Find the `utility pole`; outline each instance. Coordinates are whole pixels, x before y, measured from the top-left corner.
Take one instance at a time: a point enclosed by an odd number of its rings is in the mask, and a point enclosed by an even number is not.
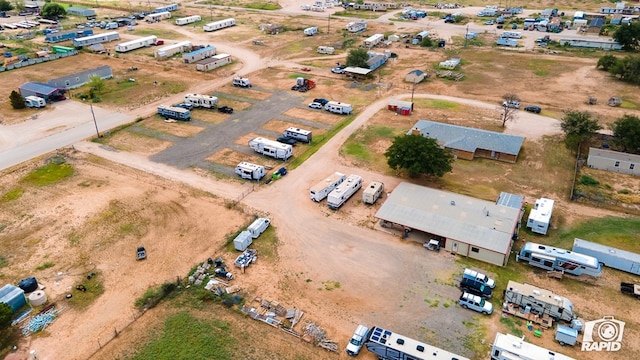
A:
[[[331,14],[329,14],[328,17],[328,22],[327,35],[331,34],[330,33],[330,24]]]
[[[467,24],[466,28],[465,39],[464,44],[464,48],[468,47],[467,46],[468,34],[469,25]]]
[[[411,99],[411,103],[413,104],[414,98],[414,94],[417,83],[415,77],[414,79],[412,89]]]

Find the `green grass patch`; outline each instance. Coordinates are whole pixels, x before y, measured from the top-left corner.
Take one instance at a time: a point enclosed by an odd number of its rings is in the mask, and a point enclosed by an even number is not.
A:
[[[52,262],[46,262],[42,264],[41,264],[36,267],[36,270],[42,270],[50,268],[56,265]]]
[[[375,12],[369,11],[362,11],[354,10],[352,11],[346,10],[344,11],[338,11],[331,15],[333,16],[342,17],[358,18],[365,19],[377,19],[379,16],[379,14]]]
[[[261,261],[266,261],[274,264],[278,257],[278,243],[279,241],[276,234],[276,229],[272,224],[260,235],[259,239],[254,240],[251,246],[252,248],[257,250]],[[233,240],[253,222],[258,217],[253,217],[241,226],[237,231],[230,233],[225,236],[226,240],[224,247],[226,251],[233,253],[238,253],[233,244]]]
[[[181,312],[170,316],[164,321],[164,328],[156,338],[143,346],[130,360],[162,360],[187,359],[208,359],[227,360],[235,359],[235,348],[238,341],[232,337],[229,323],[215,319],[200,319],[187,312]]]
[[[623,100],[622,105],[621,103],[620,107],[626,109],[631,109],[635,110],[639,108],[638,104],[632,102],[627,100]]]
[[[572,249],[574,238],[580,238],[589,241],[602,244],[640,254],[640,218],[633,218],[606,217],[602,218],[581,222],[562,232],[553,240],[552,245],[567,249]]]
[[[462,106],[458,103],[445,100],[433,99],[414,99],[414,104],[421,108],[425,107],[428,108],[441,109],[456,110]]]
[[[277,2],[275,3],[270,2],[268,3],[253,3],[245,5],[246,8],[264,10],[278,10],[282,8]]]
[[[519,328],[523,326],[523,321],[518,318],[511,316],[507,316],[509,317],[502,317],[500,318],[500,322],[504,327],[508,329],[508,333],[518,337],[521,337],[523,333],[521,329]]]
[[[140,310],[153,308],[170,295],[177,289],[177,284],[167,282],[157,287],[149,289],[139,298],[134,301],[134,306]]]
[[[527,64],[527,69],[533,72],[536,76],[540,76],[542,77],[550,75],[553,68],[558,66],[558,62],[556,61],[544,59],[530,59]]]
[[[60,182],[74,174],[73,166],[66,164],[58,164],[51,162],[53,163],[48,164],[37,169],[24,177],[21,182],[34,186],[41,187],[51,185]]]
[[[71,290],[72,298],[68,299],[67,302],[69,306],[78,309],[84,309],[91,305],[99,297],[104,293],[104,281],[102,275],[99,271],[95,271],[94,276],[90,279],[82,278],[84,279]],[[77,288],[82,286],[87,290],[85,291],[80,290]]]
[[[2,268],[8,266],[9,263],[5,256],[0,255],[0,268]]]
[[[24,189],[20,187],[17,187],[10,190],[2,196],[2,202],[6,202],[16,200],[20,198],[23,194],[24,193]]]
[[[364,162],[371,162],[371,161],[375,154],[370,151],[369,146],[381,139],[387,139],[392,140],[395,136],[399,135],[402,131],[390,127],[374,125],[359,129],[350,136],[341,150],[341,153],[352,156]]]

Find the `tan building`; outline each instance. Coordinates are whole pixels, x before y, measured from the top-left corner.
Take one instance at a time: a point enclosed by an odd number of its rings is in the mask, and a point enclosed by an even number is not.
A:
[[[199,71],[208,71],[227,64],[232,62],[230,54],[219,54],[212,57],[201,60],[196,63],[196,69]]]
[[[587,166],[597,169],[633,175],[640,176],[640,155],[631,154],[609,150],[593,148],[590,148],[587,162]]]

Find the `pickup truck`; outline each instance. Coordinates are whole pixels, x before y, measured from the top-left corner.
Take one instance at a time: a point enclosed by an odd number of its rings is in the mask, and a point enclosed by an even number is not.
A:
[[[640,285],[629,283],[621,282],[620,285],[621,292],[629,295],[634,296],[638,299],[640,299]]]

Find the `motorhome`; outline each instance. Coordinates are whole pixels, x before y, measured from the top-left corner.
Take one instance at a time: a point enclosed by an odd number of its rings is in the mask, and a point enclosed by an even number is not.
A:
[[[300,142],[311,143],[312,139],[312,131],[308,130],[306,130],[294,127],[290,127],[283,131],[283,136],[293,138]]]
[[[189,110],[183,108],[170,106],[160,105],[157,109],[158,114],[166,119],[171,119],[185,121],[189,121],[191,118]]]
[[[217,21],[206,24],[203,27],[203,31],[208,32],[215,31],[226,28],[231,27],[236,25],[236,20],[233,18],[229,18]]]
[[[531,315],[536,316],[541,322],[546,317],[558,321],[572,322],[574,314],[574,308],[572,302],[568,299],[555,294],[548,290],[536,287],[529,284],[523,284],[512,281],[509,281],[504,294],[504,300],[507,305],[505,309],[514,309],[510,313],[520,317]],[[551,323],[549,320],[548,324],[550,327]]]
[[[375,354],[378,358],[388,360],[411,360],[418,359],[441,360],[470,360],[461,356],[398,334],[380,327],[374,326],[368,333],[365,342],[365,346],[369,352]]]
[[[529,360],[533,359],[538,360],[575,360],[575,359],[524,341],[524,337],[521,338],[508,334],[497,333],[491,352],[491,360]]]
[[[259,165],[247,162],[241,162],[236,166],[235,173],[244,179],[255,180],[260,180],[265,176],[266,172],[264,166]]]
[[[121,53],[122,53],[153,45],[157,43],[157,36],[151,35],[122,43],[115,45],[115,51]]]
[[[335,173],[331,175],[315,185],[310,189],[310,196],[312,200],[318,202],[323,200],[332,191],[339,185],[346,180],[346,175],[339,172],[335,172]]]
[[[250,148],[259,153],[268,156],[278,159],[285,160],[289,159],[292,155],[292,146],[290,145],[281,143],[273,140],[267,139],[261,137],[257,137],[249,140],[248,144]]]
[[[557,248],[547,245],[543,245],[531,242],[527,242],[516,256],[516,261],[525,261],[530,265],[551,271],[561,271],[564,273],[576,276],[587,275],[594,277],[599,277],[602,272],[602,267],[597,258],[584,254]]]
[[[638,254],[600,244],[595,243],[580,239],[575,238],[572,250],[574,253],[578,253],[594,257],[597,259],[601,266],[605,266],[622,271],[637,275],[640,275],[640,254]]]
[[[330,192],[327,198],[327,203],[329,208],[333,210],[337,210],[341,206],[353,195],[361,188],[362,184],[362,177],[358,175],[350,175],[347,179]]]
[[[192,15],[194,16],[190,16],[176,19],[175,22],[175,24],[180,26],[189,24],[201,21],[201,16],[197,15]]]
[[[266,218],[257,218],[247,229],[247,231],[249,231],[252,237],[252,238],[256,239],[257,238],[269,227],[270,223],[270,219]]]
[[[544,235],[546,234],[550,225],[554,204],[554,200],[545,198],[541,198],[536,200],[534,206],[531,210],[528,218],[526,227],[531,229],[532,232]]]
[[[377,200],[382,194],[384,190],[384,183],[376,181],[372,181],[363,192],[363,200],[362,200],[364,204],[374,204]]]
[[[197,108],[198,107],[207,108],[211,109],[216,107],[218,103],[218,98],[214,96],[199,94],[187,94],[186,93],[184,103]]]

